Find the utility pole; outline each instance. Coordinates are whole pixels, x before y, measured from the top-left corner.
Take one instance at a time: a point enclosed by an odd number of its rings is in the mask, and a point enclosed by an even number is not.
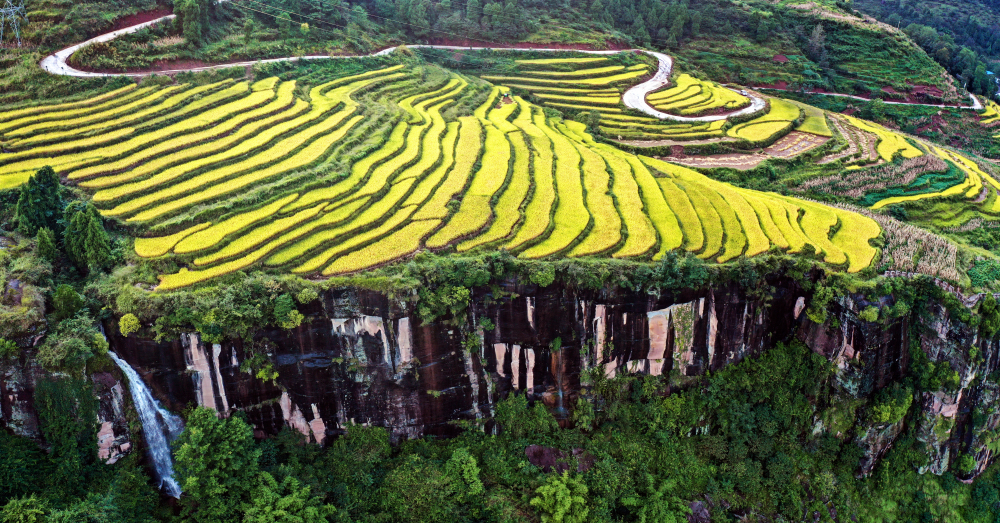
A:
[[[0,43],[1,45],[5,26],[9,23],[14,33],[17,44],[20,48],[22,44],[20,36],[20,23],[21,19],[26,19],[26,10],[24,4],[24,0],[19,0],[16,5],[13,0],[5,0],[4,5],[0,10]]]

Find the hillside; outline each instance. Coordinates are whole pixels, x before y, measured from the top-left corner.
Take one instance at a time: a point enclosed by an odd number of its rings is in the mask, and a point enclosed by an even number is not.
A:
[[[227,1],[177,0],[174,4],[41,1],[29,4],[24,47],[0,41],[0,499],[0,521],[492,522],[535,521],[992,521],[1000,512],[997,448],[1000,418],[1000,106],[977,77],[983,58],[957,43],[948,59],[930,48],[927,29],[894,27],[886,13],[841,2],[526,0]]]

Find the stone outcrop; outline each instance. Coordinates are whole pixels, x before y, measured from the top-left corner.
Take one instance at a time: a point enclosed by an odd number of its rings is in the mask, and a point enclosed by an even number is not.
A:
[[[652,295],[619,289],[595,291],[555,285],[544,288],[516,281],[502,281],[495,296],[489,289],[474,289],[467,315],[423,324],[409,301],[391,299],[379,293],[355,289],[333,290],[300,309],[307,319],[294,330],[271,329],[258,332],[253,339],[206,343],[194,333],[159,342],[137,336],[121,337],[114,326],[108,329],[111,348],[135,369],[164,406],[176,413],[192,405],[208,406],[223,416],[242,410],[260,438],[288,427],[300,432],[305,440],[322,443],[354,424],[386,426],[395,441],[426,435],[449,436],[460,430],[450,422],[491,417],[497,400],[513,392],[544,402],[558,418],[565,418],[593,368],[610,375],[635,372],[669,375],[676,386],[796,338],[836,365],[835,399],[846,406],[835,430],[838,437],[852,439],[866,451],[859,473],[867,475],[909,423],[915,423],[919,440],[925,443],[929,459],[924,471],[939,474],[960,454],[973,455],[979,473],[1000,447],[999,385],[983,378],[995,370],[1000,359],[1000,346],[979,340],[970,328],[952,320],[942,306],[923,312],[932,319],[915,328],[905,319],[874,323],[862,321],[858,314],[868,306],[891,307],[891,296],[876,304],[845,296],[829,306],[827,322],[817,325],[804,314],[809,296],[792,281],[778,278],[768,282],[773,291],[763,299],[759,289],[743,290],[736,283],[707,290]],[[894,425],[857,428],[853,420],[863,416],[872,395],[909,372],[911,344],[923,351],[934,365],[949,365],[960,377],[957,389],[930,392],[914,400],[912,414]],[[3,424],[30,435],[38,433],[31,406],[31,382],[41,370],[21,364],[0,366]],[[127,426],[118,422],[114,389],[104,376],[93,379],[106,385],[102,397],[102,436],[109,458],[128,449]],[[259,367],[268,361],[277,373],[275,380],[257,378]],[[817,431],[832,421],[816,419]]]

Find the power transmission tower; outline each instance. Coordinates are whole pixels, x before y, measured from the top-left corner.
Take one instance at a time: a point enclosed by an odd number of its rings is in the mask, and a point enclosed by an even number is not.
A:
[[[0,8],[0,43],[1,45],[6,24],[10,24],[15,36],[19,48],[22,44],[20,36],[20,23],[21,19],[26,19],[26,10],[24,4],[24,0],[18,0],[17,4],[12,0],[5,0],[3,8]]]

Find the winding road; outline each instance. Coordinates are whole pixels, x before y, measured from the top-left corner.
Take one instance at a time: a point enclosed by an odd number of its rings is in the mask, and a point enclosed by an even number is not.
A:
[[[688,123],[717,121],[758,112],[767,107],[764,99],[749,92],[726,87],[751,99],[750,105],[735,112],[697,117],[687,117],[668,114],[657,110],[646,102],[646,96],[670,84],[673,61],[668,55],[654,51],[642,50],[593,51],[588,50],[523,48],[501,48],[510,51],[577,52],[608,55],[624,52],[642,52],[657,59],[659,64],[658,70],[651,79],[627,89],[623,96],[623,102],[625,106],[642,112],[657,119]],[[338,56],[316,55],[257,60],[172,70],[131,73],[104,73],[81,71],[74,68],[67,63],[70,56],[78,50],[93,43],[107,42],[126,34],[133,33],[157,23],[175,18],[173,14],[107,33],[61,50],[43,59],[40,64],[41,68],[51,74],[78,77],[105,77],[118,76],[141,77],[153,74],[170,74],[236,67],[244,67],[262,63],[345,58],[389,55],[398,48],[392,47],[368,55]],[[887,104],[902,105],[919,105],[932,107],[970,109],[978,112],[984,108],[975,95],[969,94],[972,106],[955,106],[886,101]],[[473,51],[497,48],[416,44],[408,47]],[[853,95],[834,93],[822,93],[828,96],[836,96],[868,101],[868,99]]]
[[[153,74],[169,74],[185,72],[196,72],[216,69],[251,66],[262,63],[326,59],[355,58],[367,56],[381,56],[391,54],[398,47],[391,47],[369,55],[335,56],[318,55],[257,60],[181,69],[132,73],[105,73],[81,71],[70,66],[67,61],[71,55],[83,47],[96,43],[107,42],[126,34],[133,33],[157,23],[175,18],[175,14],[163,17],[107,33],[61,50],[43,59],[40,64],[41,68],[51,74],[78,77],[107,77],[118,76],[141,77]],[[608,55],[624,52],[641,52],[656,58],[659,63],[658,69],[652,78],[629,89],[623,96],[623,101],[626,106],[658,119],[679,122],[707,122],[723,120],[730,117],[750,114],[764,109],[766,105],[765,100],[750,93],[737,91],[751,99],[751,105],[736,112],[699,117],[685,117],[668,114],[657,110],[645,102],[648,94],[668,85],[672,70],[672,59],[667,55],[658,52],[642,50],[616,50],[604,51],[561,49],[517,48],[500,48],[507,51],[564,52],[577,52]],[[472,51],[498,48],[415,44],[407,47]]]

